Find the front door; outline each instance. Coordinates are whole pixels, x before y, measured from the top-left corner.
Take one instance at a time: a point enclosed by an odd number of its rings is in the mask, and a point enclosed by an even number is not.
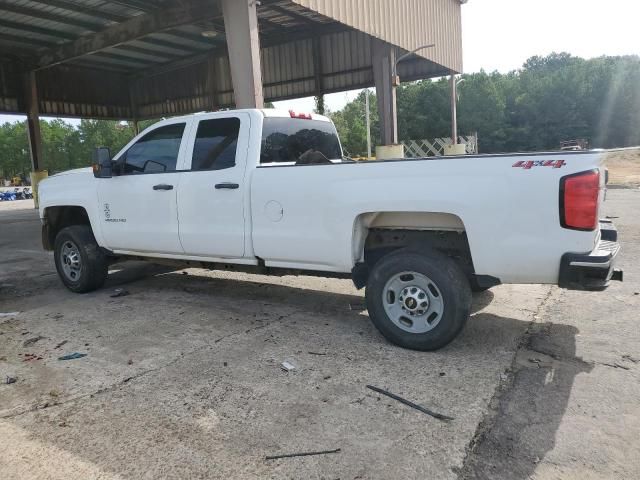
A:
[[[245,214],[244,207],[249,186],[244,183],[250,125],[250,116],[242,113],[232,115],[226,113],[204,115],[195,119],[192,129],[193,141],[188,141],[187,158],[190,163],[190,170],[184,173],[178,191],[178,211],[180,239],[186,255],[222,258],[243,258],[245,251]]]
[[[174,123],[164,122],[138,139],[116,159],[114,170],[118,175],[100,181],[98,195],[100,200],[102,233],[108,247],[113,250],[174,254],[183,254],[178,233],[178,216],[176,200],[182,172],[178,171],[183,161],[186,142],[182,141],[188,132],[188,123],[183,121]]]

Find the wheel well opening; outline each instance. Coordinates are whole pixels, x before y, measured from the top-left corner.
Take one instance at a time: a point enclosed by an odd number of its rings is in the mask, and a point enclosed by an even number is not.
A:
[[[408,248],[418,250],[428,248],[435,250],[454,260],[470,279],[475,272],[466,231],[420,230],[380,229],[370,229],[364,243],[364,261],[370,270],[381,258],[399,249]]]
[[[45,210],[44,217],[45,222],[43,228],[42,237],[43,245],[46,250],[52,250],[57,235],[63,228],[74,225],[86,225],[90,226],[90,221],[87,212],[83,207],[75,206],[58,206],[56,207],[49,207]]]
[[[456,215],[439,212],[376,212],[363,214],[357,218],[354,227],[354,256],[357,260],[351,275],[358,289],[366,285],[369,273],[381,258],[399,249],[410,248],[418,251],[427,248],[437,251],[454,260],[472,283],[476,276],[466,230],[462,220]]]

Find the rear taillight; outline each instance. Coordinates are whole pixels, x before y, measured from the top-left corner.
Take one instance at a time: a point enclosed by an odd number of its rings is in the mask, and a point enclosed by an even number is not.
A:
[[[600,180],[599,170],[592,170],[563,177],[560,182],[560,219],[562,227],[577,230],[590,231],[595,229],[598,224],[598,211]]]

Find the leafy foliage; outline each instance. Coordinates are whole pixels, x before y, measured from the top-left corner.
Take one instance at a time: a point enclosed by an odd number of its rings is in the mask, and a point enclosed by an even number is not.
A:
[[[618,57],[603,57],[587,60],[560,53],[542,57],[532,57],[518,70],[506,74],[481,72],[460,76],[464,80],[459,86],[458,120],[460,133],[466,135],[478,132],[481,151],[485,153],[496,152],[548,150],[558,149],[560,141],[586,137],[594,148],[607,148],[640,145],[640,58],[636,56]],[[450,88],[447,78],[427,80],[401,85],[397,90],[399,136],[401,140],[450,137]],[[360,95],[340,111],[332,114],[345,148],[353,155],[363,155],[366,151],[366,132],[364,124],[364,95]],[[371,96],[372,118],[376,118],[371,132],[377,137],[378,129],[375,96]],[[375,137],[374,145],[380,141]]]

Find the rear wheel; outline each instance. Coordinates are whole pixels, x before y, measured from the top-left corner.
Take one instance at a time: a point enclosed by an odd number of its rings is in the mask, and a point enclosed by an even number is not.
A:
[[[469,316],[471,307],[471,292],[467,278],[455,262],[442,254],[429,250],[422,251],[400,250],[386,256],[376,263],[369,277],[366,292],[367,305],[370,317],[376,327],[390,341],[402,347],[417,350],[434,350],[444,346],[454,339],[464,326]]]
[[[54,248],[54,256],[57,272],[63,283],[70,290],[77,293],[84,293],[98,289],[104,284],[108,271],[108,263],[106,257],[98,245],[89,226],[83,225],[74,225],[63,229],[56,236]]]

